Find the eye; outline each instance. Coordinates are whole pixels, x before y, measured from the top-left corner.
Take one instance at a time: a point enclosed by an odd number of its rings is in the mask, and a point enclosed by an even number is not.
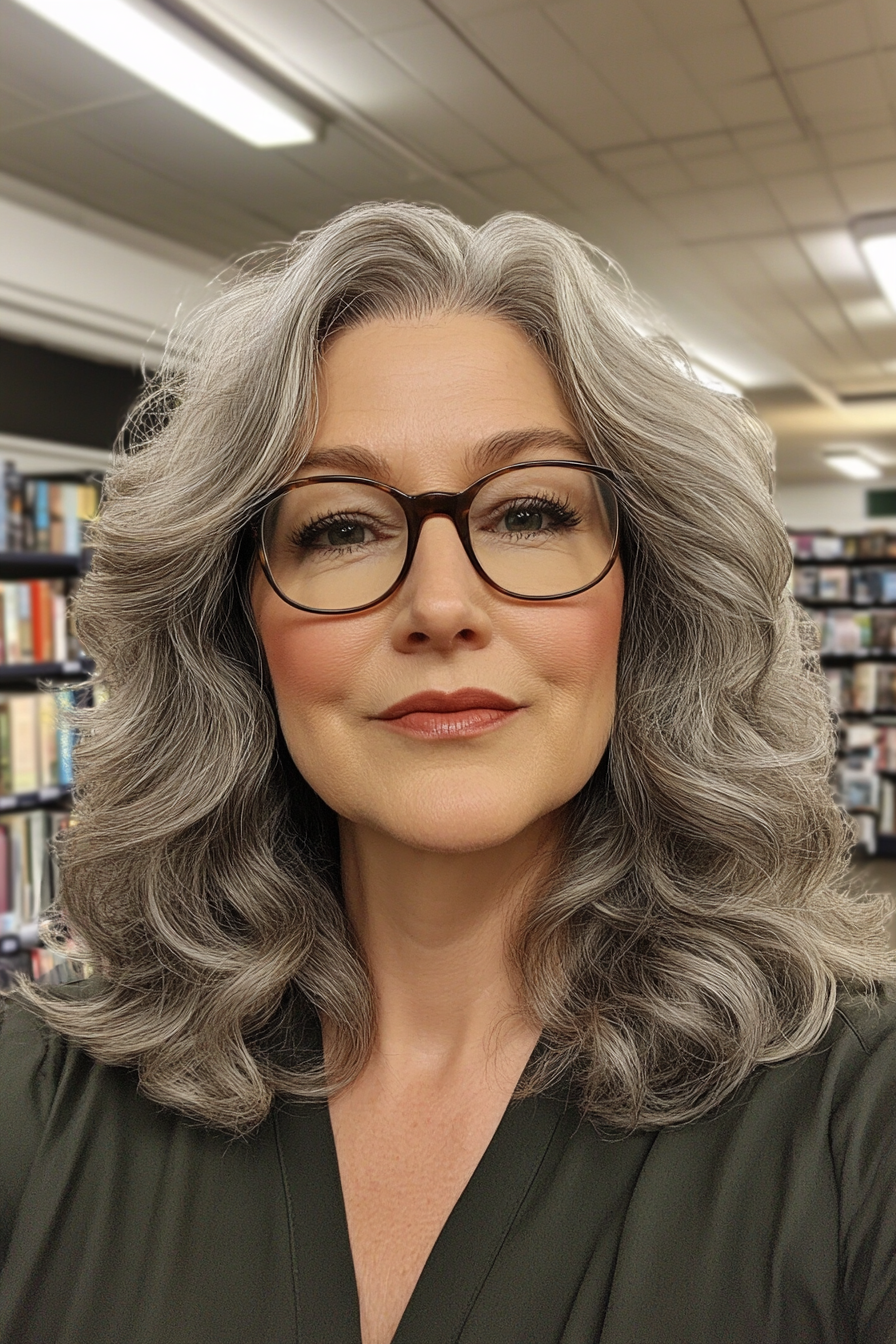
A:
[[[531,531],[540,530],[544,523],[544,512],[540,509],[530,504],[511,508],[507,511],[503,518],[504,527],[509,531]]]
[[[311,521],[296,529],[293,534],[293,545],[300,549],[349,549],[369,544],[376,539],[373,520],[354,515],[337,515],[331,514]]]
[[[566,529],[576,526],[581,520],[575,510],[558,498],[553,499],[534,497],[505,502],[497,512],[496,530],[519,534],[533,533]]]

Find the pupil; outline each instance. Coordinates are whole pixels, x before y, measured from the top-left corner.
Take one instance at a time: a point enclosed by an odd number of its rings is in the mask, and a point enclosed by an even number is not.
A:
[[[336,547],[363,543],[364,529],[360,524],[351,522],[343,522],[331,526],[327,532],[327,540],[329,545]]]
[[[531,509],[518,509],[508,515],[506,522],[507,530],[538,530],[542,523],[542,512]]]

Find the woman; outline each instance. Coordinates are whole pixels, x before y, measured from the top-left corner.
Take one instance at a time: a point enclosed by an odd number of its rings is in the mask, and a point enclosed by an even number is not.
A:
[[[113,469],[77,618],[110,697],[87,721],[79,752],[78,823],[65,842],[63,911],[98,973],[67,991],[26,991],[8,1005],[0,1046],[2,1342],[411,1344],[617,1344],[896,1339],[896,1033],[882,908],[845,890],[849,832],[827,789],[833,749],[824,686],[787,592],[788,543],[772,504],[769,438],[743,405],[699,386],[672,350],[639,334],[628,293],[582,243],[548,223],[508,214],[475,231],[436,208],[358,207],[234,281],[194,335],[186,370],[165,375],[144,408],[140,446]]]

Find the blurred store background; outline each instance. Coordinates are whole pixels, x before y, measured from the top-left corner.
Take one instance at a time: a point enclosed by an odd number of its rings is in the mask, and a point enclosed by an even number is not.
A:
[[[473,224],[505,209],[534,211],[570,227],[614,256],[655,307],[657,323],[680,339],[701,378],[752,401],[777,434],[777,499],[798,553],[793,582],[818,621],[844,747],[836,785],[856,817],[865,879],[896,886],[896,408],[896,4],[891,0],[544,0],[0,0],[0,456],[8,465],[4,526],[26,528],[0,559],[6,607],[28,586],[34,630],[46,605],[76,584],[80,557],[50,547],[50,519],[89,521],[90,494],[63,495],[62,486],[94,482],[145,370],[156,367],[175,317],[200,301],[227,260],[310,228],[352,203],[376,197],[442,202]],[[53,875],[26,874],[44,842],[43,820],[0,840],[0,912],[9,929],[38,912]],[[62,806],[65,747],[55,760],[0,786],[10,819]],[[35,634],[30,661],[52,664],[61,687],[81,655],[60,627],[54,647]],[[36,693],[20,651],[4,644],[5,700]]]

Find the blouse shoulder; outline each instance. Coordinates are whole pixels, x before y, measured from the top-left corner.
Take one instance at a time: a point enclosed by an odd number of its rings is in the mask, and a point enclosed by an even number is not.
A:
[[[85,1061],[83,1053],[47,1024],[14,991],[0,996],[0,1192],[0,1252],[17,1209],[21,1191],[36,1157],[52,1110],[60,1079],[70,1059],[76,1056]],[[89,995],[94,988],[88,979],[53,988],[53,994],[70,999]]]
[[[844,996],[839,1000],[829,1037],[828,1075],[829,1136],[833,1166],[839,1192],[841,1257],[847,1299],[862,1305],[857,1315],[864,1323],[861,1339],[880,1340],[892,1338],[888,1332],[896,1318],[896,990],[890,987],[873,996]]]

